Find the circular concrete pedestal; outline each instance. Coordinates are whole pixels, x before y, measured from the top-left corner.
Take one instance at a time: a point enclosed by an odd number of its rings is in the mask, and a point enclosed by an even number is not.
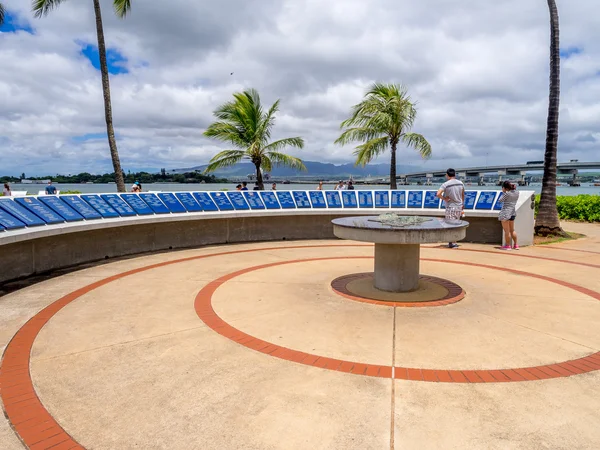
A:
[[[469,222],[459,221],[448,222],[443,219],[431,217],[423,219],[422,223],[409,224],[400,226],[391,224],[376,216],[362,216],[336,219],[332,221],[334,228],[334,234],[338,237],[344,239],[375,243],[375,251],[374,287],[380,290],[390,292],[408,292],[416,290],[419,285],[419,260],[421,243],[454,242],[464,239]]]
[[[378,289],[390,292],[409,292],[418,289],[419,285],[419,268],[420,244],[393,245],[391,244],[375,244],[374,286]]]

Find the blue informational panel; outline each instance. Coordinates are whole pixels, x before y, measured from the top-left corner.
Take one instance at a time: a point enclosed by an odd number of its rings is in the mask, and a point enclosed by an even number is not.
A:
[[[324,195],[323,196],[323,191],[309,191],[309,195],[311,203],[313,208],[326,208],[327,206]]]
[[[237,210],[248,210],[249,206],[244,197],[242,193],[242,192],[237,191],[233,191],[231,192],[227,192],[227,196],[228,196],[230,201],[233,205],[233,207]]]
[[[103,216],[81,198],[75,195],[61,195],[60,198],[62,200],[79,213],[84,219],[88,220],[99,219]]]
[[[203,211],[202,207],[198,203],[192,194],[188,192],[179,192],[174,194],[188,212],[198,212]]]
[[[262,198],[262,200],[266,206],[267,209],[279,209],[281,208],[274,192],[270,191],[261,191],[260,194]]]
[[[308,196],[306,192],[300,191],[293,191],[292,193],[297,206],[297,208],[311,208],[311,204]]]
[[[394,208],[405,208],[406,206],[406,192],[404,191],[391,191],[391,207]]]
[[[153,214],[153,210],[140,198],[138,194],[128,193],[130,194],[120,194],[122,199],[126,201],[133,209],[138,215],[149,215]]]
[[[156,214],[169,214],[170,212],[169,208],[162,202],[160,198],[155,195],[157,194],[151,193],[140,193],[139,196],[143,202],[145,202],[152,210]]]
[[[213,200],[217,206],[219,210],[223,211],[227,211],[234,210],[234,207],[229,200],[225,192],[211,192],[210,195]]]
[[[157,195],[163,203],[168,209],[172,213],[184,213],[187,211],[184,207],[173,193],[158,193]]]
[[[117,194],[101,194],[101,198],[107,202],[119,215],[124,217],[129,216],[135,216],[136,212]]]
[[[243,191],[242,193],[246,200],[252,210],[265,210],[265,203],[263,203],[263,200],[257,191]],[[263,198],[265,198],[266,194],[270,194],[275,200],[275,206],[270,205],[272,206],[268,209],[278,209],[279,205],[275,197],[275,195],[271,192],[260,192],[263,194]]]
[[[282,208],[285,209],[295,209],[296,205],[293,197],[290,191],[277,191],[277,197]]]
[[[409,191],[408,194],[407,207],[410,208],[422,208],[423,206],[423,191]]]
[[[503,203],[499,201],[502,197],[503,193],[501,192],[500,192],[497,197],[496,202],[493,209],[499,211],[502,209],[502,205]]]
[[[341,191],[342,199],[343,204],[344,208],[356,208],[358,207],[358,203],[356,195],[356,191],[352,190],[350,191]]]
[[[475,203],[477,196],[477,191],[465,191],[464,209],[473,209],[475,205]]]
[[[207,192],[194,192],[193,194],[196,200],[204,212],[205,211],[218,211],[219,209],[211,197]]]
[[[23,206],[31,212],[36,215],[48,224],[52,224],[63,223],[65,220],[51,209],[46,206],[34,197],[18,197],[14,200]]]
[[[424,203],[424,208],[433,209],[439,209],[441,199],[437,197],[437,191],[427,191],[425,192]]]
[[[358,195],[359,203],[360,208],[373,208],[373,201],[372,192],[370,191],[358,191]]]
[[[57,196],[46,196],[44,197],[38,197],[39,200],[63,218],[68,222],[82,221],[83,217],[60,198]]]
[[[84,194],[80,197],[97,211],[102,217],[107,218],[113,218],[120,217],[116,210],[111,207],[106,201],[99,196],[94,194]]]
[[[24,228],[25,224],[21,221],[17,219],[2,209],[0,209],[0,224],[2,228],[9,230]]]
[[[374,196],[375,194],[375,207],[378,208],[389,208],[389,191],[375,191]]]
[[[44,221],[34,214],[30,212],[25,208],[16,203],[12,200],[6,199],[0,199],[0,208],[22,222],[28,227],[45,225]]]
[[[496,197],[497,192],[491,191],[482,191],[480,194],[476,204],[475,209],[482,210],[491,210],[494,204],[494,201]]]
[[[325,193],[327,204],[329,208],[342,208],[342,202],[341,200],[339,191],[325,191]]]

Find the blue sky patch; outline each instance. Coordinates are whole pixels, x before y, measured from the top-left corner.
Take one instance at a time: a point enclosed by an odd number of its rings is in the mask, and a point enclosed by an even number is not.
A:
[[[125,74],[129,73],[127,66],[128,60],[117,50],[109,47],[106,52],[107,54],[107,64],[109,73],[113,75]],[[99,54],[97,45],[95,45],[79,42],[81,49],[81,54],[87,58],[95,69],[100,70],[100,65]]]
[[[16,14],[12,14],[9,10],[5,10],[5,14],[4,23],[0,28],[0,32],[13,33],[20,31],[24,31],[30,34],[34,34],[34,30],[28,22],[19,18]]]
[[[559,50],[561,58],[568,59],[573,56],[583,53],[583,49],[579,47],[575,47],[574,46]]]
[[[76,142],[85,142],[93,140],[106,139],[107,139],[107,133],[88,133],[83,135],[78,136],[74,136],[73,135],[72,140]]]

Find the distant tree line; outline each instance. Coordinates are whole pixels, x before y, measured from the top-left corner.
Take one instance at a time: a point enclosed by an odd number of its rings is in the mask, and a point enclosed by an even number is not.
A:
[[[138,181],[143,184],[164,182],[162,183],[225,183],[229,180],[222,178],[218,178],[214,175],[210,174],[204,174],[200,172],[191,172],[180,174],[170,174],[166,173],[154,174],[146,172],[142,172],[132,173],[124,174],[124,179],[126,183],[131,183]],[[74,175],[51,175],[36,177],[29,177],[26,179],[35,180],[45,180],[50,179],[55,183],[67,183],[71,184],[86,183],[108,183],[115,182],[115,173],[107,173],[99,175],[84,172]],[[5,183],[16,183],[26,178],[24,173],[20,178],[11,176],[0,176],[0,182]]]

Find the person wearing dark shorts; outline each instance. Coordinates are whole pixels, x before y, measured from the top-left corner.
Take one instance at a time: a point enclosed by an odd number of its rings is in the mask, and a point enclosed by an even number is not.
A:
[[[519,198],[519,194],[514,184],[508,181],[505,181],[502,186],[502,193],[498,201],[502,203],[502,208],[497,219],[501,222],[504,233],[504,244],[502,247],[503,250],[520,250],[517,241],[517,234],[514,228],[514,223],[516,216],[516,205]]]

